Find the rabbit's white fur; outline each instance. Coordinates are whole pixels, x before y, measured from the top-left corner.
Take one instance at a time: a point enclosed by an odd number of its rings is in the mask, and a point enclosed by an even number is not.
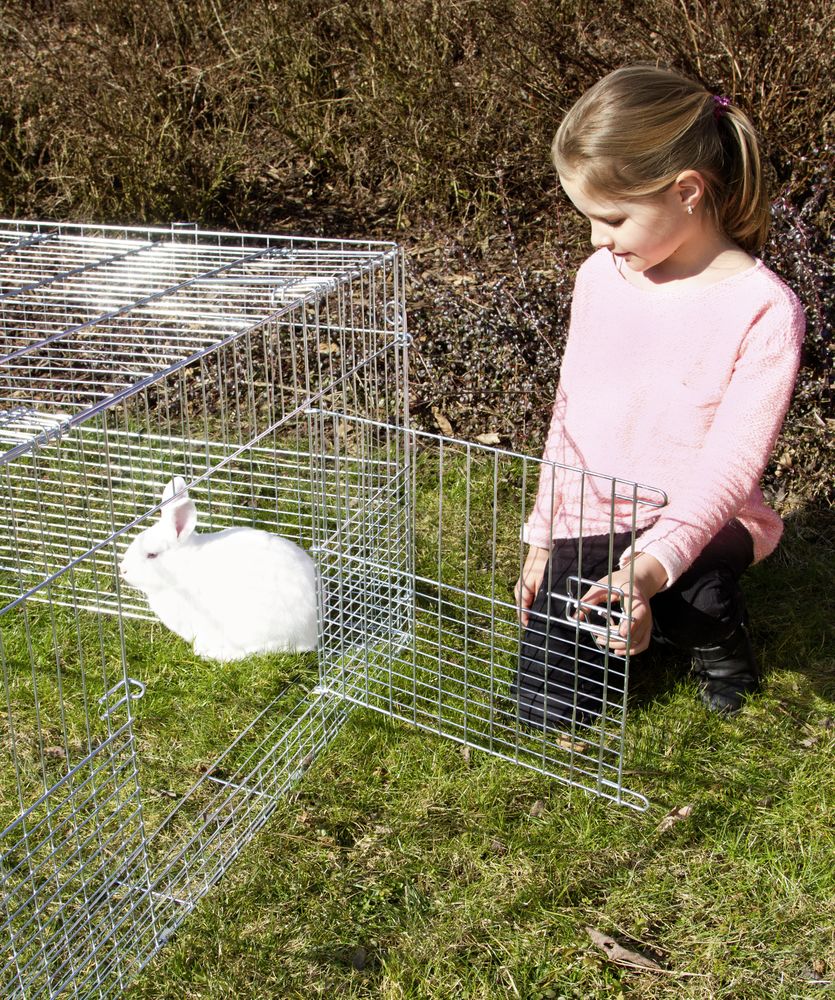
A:
[[[159,520],[133,540],[120,563],[120,573],[125,582],[145,593],[151,609],[169,629],[193,644],[195,654],[223,661],[238,659],[256,652],[312,650],[317,643],[317,611],[314,561],[298,546],[282,536],[247,527],[235,527],[212,533],[196,533],[197,513],[182,477],[175,477],[164,489]]]

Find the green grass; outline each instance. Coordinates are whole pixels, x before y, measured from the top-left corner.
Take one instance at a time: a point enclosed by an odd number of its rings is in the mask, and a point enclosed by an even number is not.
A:
[[[311,997],[377,998],[812,997],[822,993],[807,977],[835,975],[835,854],[832,831],[835,678],[831,619],[824,595],[832,574],[833,518],[821,512],[790,518],[781,552],[749,572],[747,580],[757,648],[767,671],[765,688],[734,721],[705,714],[680,662],[658,657],[633,662],[624,782],[651,798],[646,814],[619,808],[534,773],[359,708],[290,794],[281,799],[271,819],[128,992],[130,1000]],[[146,824],[152,830],[243,726],[293,682],[312,683],[312,657],[258,657],[225,666],[200,660],[158,624],[69,613],[29,604],[31,655],[22,645],[24,631],[4,615],[5,664],[49,663],[59,642],[65,703],[81,705],[80,656],[116,668],[123,641],[131,676],[148,683],[146,695],[134,705]],[[663,972],[637,972],[612,965],[589,941],[588,925],[656,958]],[[39,691],[46,737],[58,741],[58,689],[44,680]],[[470,501],[471,523],[487,522],[492,495],[476,474]],[[12,700],[23,712],[28,665],[8,677]],[[670,809],[692,805],[690,816],[663,832],[658,825]],[[88,738],[77,718],[70,727],[69,752],[81,753]],[[455,573],[454,538],[444,532],[444,563]],[[163,854],[178,837],[177,824],[154,842]],[[462,501],[450,476],[447,509]],[[37,744],[27,749],[37,785]],[[479,566],[481,547],[474,527],[472,557]],[[421,516],[438,500],[427,488]],[[434,518],[417,527],[430,533]],[[417,557],[431,557],[431,543]]]
[[[789,674],[772,677],[769,692],[733,724],[700,716],[686,684],[638,716],[634,766],[645,772],[656,804],[647,815],[621,811],[476,753],[467,760],[453,746],[370,716],[357,716],[212,896],[205,901],[133,992],[132,997],[335,997],[658,996],[790,997],[811,995],[799,977],[814,960],[832,961],[832,853],[827,801],[832,802],[831,733],[811,748],[800,745],[807,730],[778,710],[782,699],[804,697],[804,718],[819,719],[827,705]],[[634,947],[636,940],[657,949],[668,974],[638,974],[615,969],[590,949],[584,925],[599,927]],[[657,833],[657,822],[671,806],[693,803],[692,816],[667,833]],[[539,819],[529,814],[537,799],[547,807]]]
[[[650,796],[653,807],[645,814],[620,809],[478,752],[471,752],[360,710],[213,893],[206,898],[129,994],[131,998],[416,997],[809,997],[823,995],[808,977],[832,978],[835,863],[831,827],[835,733],[830,723],[834,688],[831,622],[819,597],[831,575],[832,519],[824,514],[793,519],[780,553],[748,574],[757,645],[767,670],[766,687],[734,721],[709,716],[698,707],[695,690],[674,662],[652,661],[636,673],[628,732],[628,776]],[[584,927],[593,926],[656,958],[666,972],[640,973],[616,967],[592,947]],[[692,804],[691,816],[662,833],[657,826],[669,809]],[[530,814],[536,802],[545,804],[541,815]]]

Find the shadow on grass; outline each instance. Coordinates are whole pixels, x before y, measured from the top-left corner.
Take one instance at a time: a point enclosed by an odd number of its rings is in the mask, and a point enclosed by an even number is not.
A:
[[[807,692],[835,702],[835,642],[831,583],[835,570],[835,509],[812,508],[787,515],[783,540],[773,555],[750,569],[743,581],[750,608],[754,641],[767,684],[772,673],[789,669],[803,676]]]

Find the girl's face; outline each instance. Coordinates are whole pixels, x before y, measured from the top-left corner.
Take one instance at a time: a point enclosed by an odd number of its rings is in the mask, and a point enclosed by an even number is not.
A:
[[[688,214],[688,205],[697,203],[701,192],[698,187],[676,182],[659,195],[641,199],[610,199],[587,192],[578,176],[560,175],[560,183],[572,203],[591,223],[591,241],[595,248],[607,247],[617,260],[637,272],[651,272],[658,276],[673,276],[692,254],[700,240],[700,228],[697,215]]]

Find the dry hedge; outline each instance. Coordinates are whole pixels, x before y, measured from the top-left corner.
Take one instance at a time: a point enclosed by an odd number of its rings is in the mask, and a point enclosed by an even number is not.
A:
[[[0,27],[6,72],[0,88],[0,157],[5,211],[157,222],[182,217],[208,222],[263,226],[309,214],[326,221],[328,211],[360,225],[359,210],[390,227],[391,219],[491,226],[503,198],[509,200],[517,217],[529,221],[549,208],[554,193],[548,141],[562,112],[588,84],[616,65],[635,60],[658,60],[676,66],[750,109],[761,128],[778,187],[802,195],[831,135],[833,115],[831,60],[835,14],[818,0],[600,2],[596,0],[347,0],[325,3],[315,0],[236,1],[162,0],[150,6],[136,0],[29,0],[0,6]]]
[[[162,223],[181,218],[221,227],[395,236],[423,248],[452,243],[428,278],[432,254],[415,271],[414,294],[429,305],[415,310],[421,347],[416,368],[418,413],[447,408],[463,434],[479,428],[491,414],[515,444],[541,433],[540,404],[552,392],[571,272],[585,252],[583,228],[560,208],[548,155],[551,135],[563,111],[587,85],[615,66],[642,59],[673,65],[739,102],[758,122],[768,154],[775,194],[775,233],[764,256],[798,289],[808,310],[811,336],[784,458],[772,471],[804,488],[807,474],[789,452],[820,455],[826,474],[814,473],[814,495],[827,495],[832,479],[831,433],[832,206],[827,194],[833,161],[833,8],[816,0],[403,0],[158,0],[31,0],[0,3],[0,26],[5,72],[0,83],[0,212],[9,216]],[[475,280],[455,286],[447,278],[459,272]],[[489,379],[470,376],[476,358]]]

